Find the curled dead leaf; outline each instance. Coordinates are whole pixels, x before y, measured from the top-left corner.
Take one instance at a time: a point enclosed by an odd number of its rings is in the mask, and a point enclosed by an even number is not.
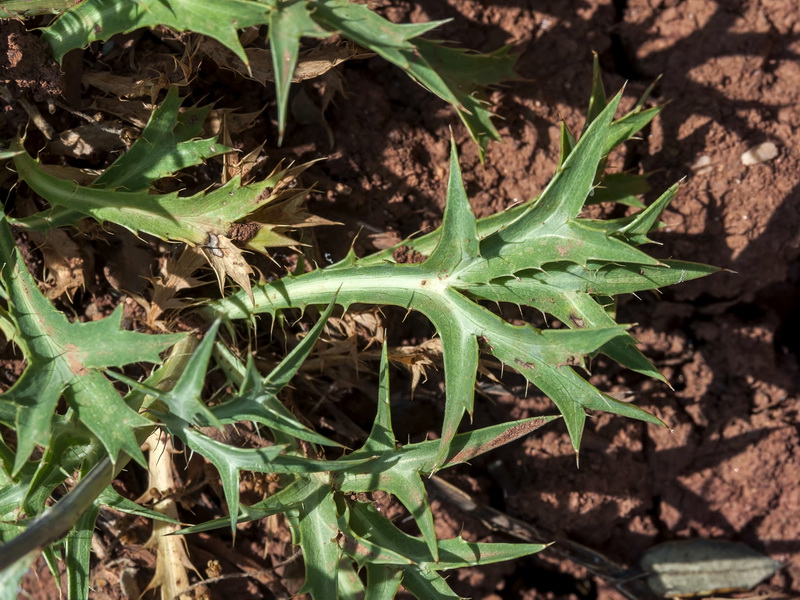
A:
[[[209,233],[206,244],[202,246],[203,253],[217,276],[220,292],[224,294],[225,277],[229,277],[246,291],[252,303],[255,303],[250,280],[253,270],[244,258],[242,250],[235,246],[227,236]]]
[[[199,51],[210,58],[221,67],[235,72],[247,78],[255,80],[263,84],[275,81],[272,54],[269,50],[254,48],[246,48],[245,52],[249,60],[251,72],[248,74],[247,68],[232,51],[213,39],[205,37],[197,37],[195,42]],[[294,83],[318,77],[347,60],[367,58],[375,54],[360,49],[351,43],[329,44],[324,43],[300,53],[292,79]]]
[[[145,127],[155,107],[153,104],[137,100],[124,100],[118,97],[94,97],[90,109],[100,111],[112,115],[141,129]]]
[[[434,338],[416,346],[405,346],[392,349],[389,353],[389,360],[403,365],[410,370],[412,376],[411,389],[412,400],[418,384],[427,380],[427,368],[435,368],[442,360],[442,346],[440,338]]]
[[[58,138],[51,143],[50,149],[53,154],[75,158],[85,158],[99,155],[128,147],[132,134],[121,122],[112,120],[101,124],[97,123],[88,123],[61,133]]]
[[[267,248],[298,245],[296,241],[284,234],[292,229],[341,224],[312,214],[306,210],[304,204],[307,197],[307,190],[287,190],[285,194],[281,195],[277,200],[264,206],[250,216],[250,221],[259,224],[259,230],[246,241],[246,248],[258,252],[266,254]]]
[[[82,75],[82,83],[97,88],[118,98],[138,98],[145,97],[150,99],[151,103],[155,103],[161,91],[167,89],[173,85],[184,86],[189,85],[194,67],[187,53],[180,59],[170,54],[147,54],[147,62],[139,65],[138,75],[118,75],[104,71],[84,71]]]
[[[87,263],[78,245],[64,230],[54,229],[45,233],[29,232],[30,239],[41,249],[44,263],[44,293],[50,299],[55,299],[65,295],[70,299],[75,291],[85,285]]]
[[[148,302],[140,296],[134,296],[137,301],[145,308],[147,325],[151,327],[157,327],[159,323],[158,319],[166,310],[179,309],[185,305],[185,301],[175,297],[179,291],[192,288],[203,284],[203,280],[191,276],[206,263],[206,259],[201,250],[195,247],[186,247],[179,258],[168,257],[163,263],[159,276],[150,279],[153,287],[152,299]]]
[[[223,132],[223,126],[227,126],[229,131],[240,132],[250,129],[253,125],[258,116],[262,114],[264,108],[259,110],[247,113],[241,113],[234,109],[214,109],[209,112],[205,125],[205,129],[207,134],[221,137]]]

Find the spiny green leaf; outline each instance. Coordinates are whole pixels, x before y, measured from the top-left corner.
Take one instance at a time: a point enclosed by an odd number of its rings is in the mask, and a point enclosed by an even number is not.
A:
[[[658,114],[662,106],[644,111],[638,103],[636,108],[619,119],[612,122],[607,135],[603,154],[606,155],[619,145],[629,140]],[[479,238],[483,239],[515,222],[533,206],[540,199],[534,198],[498,213],[477,220]],[[391,260],[393,253],[400,247],[406,247],[423,255],[429,255],[435,247],[442,232],[440,228],[423,236],[405,240],[394,246],[361,259],[362,264],[377,264],[382,261]],[[561,167],[577,142],[562,122],[559,167]],[[601,194],[606,181],[610,177],[612,181],[611,186],[620,187],[615,174],[599,173],[596,177],[595,194]],[[588,196],[587,201],[593,200],[595,196]]]
[[[329,484],[317,475],[310,477],[299,477],[274,494],[251,506],[240,505],[236,523],[241,523],[264,518],[275,514],[301,510],[307,497],[317,493],[320,488],[330,488]],[[185,528],[177,533],[188,534],[212,530],[230,526],[232,517],[227,516],[204,523]]]
[[[453,154],[447,207],[441,231],[413,248],[425,247],[430,254],[427,262],[395,265],[384,252],[360,261],[351,255],[336,265],[297,276],[290,276],[256,288],[252,306],[236,295],[214,303],[206,310],[209,316],[231,319],[330,302],[335,293],[337,303],[345,307],[357,303],[390,304],[422,312],[432,323],[442,341],[447,399],[438,454],[433,469],[442,464],[465,412],[472,412],[479,348],[522,373],[528,380],[552,398],[563,414],[575,448],[579,447],[587,410],[605,410],[659,424],[659,420],[642,410],[604,395],[573,370],[585,365],[585,357],[602,352],[630,368],[663,380],[656,368],[635,348],[635,341],[606,310],[613,295],[656,287],[713,272],[710,267],[684,265],[676,272],[671,261],[659,261],[638,249],[668,200],[672,191],[633,217],[605,222],[578,217],[593,188],[614,125],[613,116],[620,99],[619,93],[602,107],[568,155],[540,198],[499,217],[476,223],[458,177],[457,161]],[[477,303],[476,298],[517,303],[553,314],[571,329],[563,331],[541,331],[529,326],[514,326]]]
[[[93,506],[78,519],[66,538],[64,546],[64,557],[66,565],[67,598],[89,598],[89,577],[92,537],[99,512],[99,507]]]
[[[531,211],[531,218],[543,221],[553,217],[565,221],[577,217],[592,189],[598,165],[606,153],[606,139],[621,97],[621,92],[615,96],[591,122],[571,153],[550,182]]]
[[[64,13],[52,24],[43,30],[43,38],[50,44],[55,58],[60,62],[68,50],[84,47],[94,41],[108,39],[115,34],[129,32],[139,28],[166,25],[178,31],[191,31],[212,37],[233,51],[246,65],[249,61],[238,39],[237,29],[265,23],[269,9],[264,3],[246,0],[227,0],[223,2],[209,2],[205,0],[133,0],[122,2],[115,0],[84,0],[81,4]]]
[[[397,556],[397,567],[403,570],[403,585],[418,598],[458,598],[437,571],[492,563],[517,558],[541,551],[547,546],[536,544],[493,544],[471,543],[459,538],[439,541],[439,561],[434,561],[424,541],[402,532],[369,504],[355,503],[350,509],[349,525],[359,538],[359,549],[369,550],[369,557],[377,557],[376,564],[391,564],[391,557]]]
[[[300,38],[310,36],[319,37],[330,35],[312,19],[312,10],[307,0],[297,2],[285,3],[276,3],[269,16],[269,38],[272,56],[278,107],[279,135],[279,146],[282,141],[285,127],[288,104],[289,91],[299,52]]]
[[[53,428],[49,444],[41,458],[32,462],[36,467],[33,477],[29,479],[23,501],[20,506],[30,515],[41,514],[45,509],[50,496],[58,486],[63,484],[68,475],[79,469],[86,471],[89,465],[94,465],[106,455],[105,450],[98,440],[92,438],[87,429],[79,426],[64,425],[62,417],[56,415],[53,419]],[[28,464],[20,472],[19,481],[23,481]],[[73,413],[72,419],[77,420],[77,415]]]
[[[191,107],[179,113],[182,100],[178,97],[178,86],[171,86],[163,102],[153,112],[145,128],[127,152],[121,156],[92,183],[92,187],[114,190],[139,191],[146,189],[157,180],[185,168],[200,164],[207,158],[227,152],[231,149],[217,142],[216,138],[197,140],[211,107]]]
[[[604,202],[614,202],[637,208],[644,208],[644,203],[637,197],[650,191],[650,187],[647,181],[649,175],[638,175],[626,173],[603,174],[601,181],[593,189],[586,204],[596,204]]]
[[[464,262],[472,261],[479,256],[479,242],[475,218],[470,205],[463,182],[460,168],[455,140],[451,138],[450,167],[450,174],[448,182],[447,197],[442,227],[442,235],[435,249],[425,263],[426,267],[438,273],[440,278],[446,278]]]
[[[651,231],[657,227],[659,218],[679,189],[679,184],[675,184],[662,194],[658,199],[645,209],[634,215],[630,222],[619,230],[619,234],[623,236],[629,241],[634,244],[640,245],[651,241],[647,236]]]
[[[284,446],[274,446],[246,450],[230,446],[216,441],[194,430],[176,424],[168,417],[164,418],[167,429],[171,434],[180,437],[185,444],[211,462],[218,471],[229,512],[235,515],[238,511],[239,503],[239,474],[241,470],[251,470],[261,472],[270,472],[272,463],[283,450]],[[234,532],[235,523],[231,521],[231,531]]]
[[[369,436],[361,448],[349,454],[349,458],[364,456],[372,456],[381,452],[394,451],[396,444],[391,417],[388,353],[388,348],[385,342],[381,348],[381,356],[379,368],[377,410]]]
[[[340,489],[344,492],[357,492],[382,490],[392,494],[407,508],[415,520],[432,555],[438,558],[437,542],[432,511],[429,504],[425,487],[418,471],[390,467],[382,473],[372,472],[361,478],[345,478]],[[370,436],[361,449],[349,454],[348,458],[377,455],[387,453],[391,454],[395,452],[395,442],[391,418],[387,344],[383,343],[380,366],[378,408]]]
[[[222,423],[203,401],[201,397],[205,382],[208,365],[214,345],[214,341],[220,322],[216,320],[208,330],[203,340],[197,347],[186,362],[174,385],[168,390],[162,390],[152,386],[138,382],[119,373],[107,371],[108,375],[128,385],[140,393],[158,398],[163,407],[155,405],[149,409],[156,416],[168,413],[171,421],[200,426],[212,426],[222,429]]]
[[[395,569],[382,565],[366,564],[367,583],[365,600],[390,600],[394,599],[398,591],[402,581],[403,571],[400,569]]]
[[[592,86],[588,108],[587,107],[586,122],[584,128],[584,132],[592,122],[600,115],[602,111],[607,105],[607,101],[605,89],[602,81],[602,77],[597,53],[593,53],[593,67]]]
[[[457,431],[465,412],[472,416],[474,404],[474,390],[479,359],[479,348],[476,334],[465,327],[463,322],[457,319],[449,320],[445,314],[435,314],[432,320],[442,341],[445,376],[445,389],[447,396],[442,426],[442,432],[437,463],[444,460],[450,444]]]
[[[482,157],[489,140],[500,138],[491,121],[492,113],[478,96],[479,88],[517,77],[513,70],[515,60],[506,47],[489,54],[481,54],[448,47],[419,37],[440,25],[443,21],[414,24],[393,24],[366,6],[347,0],[306,0],[257,2],[250,0],[228,0],[222,5],[199,0],[135,0],[121,4],[116,0],[85,0],[44,29],[43,37],[51,44],[55,58],[60,61],[66,52],[97,40],[106,40],[115,34],[143,27],[168,26],[179,31],[192,31],[212,37],[228,47],[248,66],[247,56],[238,39],[237,29],[268,23],[278,102],[279,134],[281,138],[284,130],[289,87],[297,60],[300,37],[319,37],[337,33],[376,53],[404,70],[409,76],[453,106],[479,146]]]
[[[337,594],[338,600],[363,600],[365,592],[365,588],[362,582],[355,564],[348,558],[342,555],[337,570]]]
[[[328,446],[339,446],[341,445],[313,431],[298,421],[291,412],[277,399],[277,395],[291,380],[305,361],[322,332],[335,306],[332,302],[308,333],[267,376],[261,379],[250,356],[246,367],[242,370],[241,363],[224,347],[217,347],[218,356],[224,361],[227,370],[235,379],[234,383],[240,387],[239,393],[229,400],[211,409],[214,414],[221,422],[228,423],[244,420],[252,420],[265,424],[271,430],[276,443],[295,448],[297,439]]]
[[[561,120],[560,127],[560,149],[558,165],[560,169],[573,149],[577,141],[567,127],[565,122]]]
[[[15,157],[15,166],[21,179],[53,206],[66,208],[101,222],[108,221],[119,224],[135,234],[148,233],[164,240],[185,242],[194,245],[203,245],[214,242],[217,237],[226,235],[234,222],[245,217],[278,197],[279,193],[274,189],[288,172],[282,171],[263,181],[243,186],[238,176],[218,189],[189,197],[179,197],[178,193],[151,195],[145,190],[128,192],[81,186],[71,181],[59,179],[45,172],[31,156],[24,151]]]
[[[2,266],[2,281],[9,298],[9,312],[19,330],[19,340],[28,360],[28,367],[15,385],[3,395],[2,402],[16,405],[17,414],[16,423],[18,446],[13,472],[18,473],[36,445],[48,445],[52,419],[60,394],[65,391],[67,401],[87,426],[105,446],[113,461],[117,459],[120,450],[144,464],[134,430],[138,427],[149,425],[149,421],[126,406],[110,382],[97,370],[105,367],[118,366],[140,361],[157,363],[161,361],[159,353],[178,341],[183,335],[152,336],[120,329],[122,314],[121,305],[109,318],[87,323],[70,323],[64,315],[56,310],[39,290],[26,268],[3,215],[0,219],[0,262]]]
[[[555,403],[563,417],[574,448],[577,454],[580,447],[587,409],[609,412],[660,425],[664,425],[661,420],[635,405],[619,401],[601,392],[571,369],[563,366],[545,364],[527,365],[518,364],[516,369]]]
[[[438,22],[414,24],[393,24],[364,6],[345,0],[316,0],[314,19],[330,30],[338,32],[362,46],[368,48],[399,67],[420,84],[455,107],[480,149],[482,158],[488,141],[500,138],[491,121],[492,114],[483,101],[475,93],[477,88],[517,77],[513,69],[515,60],[504,47],[491,54],[482,55],[446,46],[417,37],[442,24]]]
[[[213,412],[206,406],[201,397],[205,382],[209,363],[220,321],[215,321],[206,333],[202,341],[195,350],[177,381],[169,391],[152,390],[152,394],[159,398],[166,406],[170,413],[189,423],[200,426],[213,426],[221,429],[222,425]]]
[[[242,389],[229,400],[211,408],[212,413],[222,424],[231,424],[241,421],[252,421],[263,424],[271,431],[276,442],[282,445],[289,445],[290,440],[302,440],[310,443],[336,447],[340,445],[304,425],[285,408],[263,382],[251,359],[248,364]]]
[[[355,534],[346,531],[350,528],[346,522],[340,526],[343,532],[340,544],[344,551],[361,567],[369,565],[407,565],[414,564],[412,560],[398,553],[378,545],[369,540]]]
[[[162,521],[174,524],[180,525],[180,522],[160,512],[147,508],[120,495],[113,487],[109,486],[99,495],[96,501],[96,505],[109,507],[126,514],[144,517],[148,519]]]
[[[563,289],[545,282],[546,278],[534,279],[531,272],[525,272],[513,277],[499,279],[484,285],[475,286],[469,289],[470,296],[496,302],[508,302],[513,304],[530,306],[554,317],[571,328],[601,328],[612,327],[617,324],[597,299],[590,294],[572,289]],[[636,341],[631,335],[622,334],[614,337],[598,348],[603,353],[628,368],[663,381],[663,377],[650,361],[635,348]]]
[[[664,106],[658,106],[647,109],[643,109],[638,107],[615,122],[611,126],[606,142],[606,154],[613,148],[623,141],[632,139],[634,135],[654,119],[662,110]]]
[[[404,574],[403,584],[405,588],[418,599],[425,600],[466,600],[452,590],[445,579],[436,571],[414,569]]]
[[[350,507],[350,525],[354,531],[365,539],[402,557],[403,564],[410,564],[407,573],[416,569],[436,571],[490,564],[524,556],[543,550],[548,545],[542,544],[510,544],[472,543],[459,538],[446,539],[439,541],[440,561],[433,561],[426,545],[422,540],[402,532],[388,519],[382,515],[370,504],[358,502]]]
[[[473,414],[475,376],[478,366],[479,352],[477,339],[473,332],[458,319],[451,319],[450,315],[430,314],[431,318],[442,341],[446,392],[448,396],[442,427],[441,447],[439,458],[444,459],[449,445],[459,426],[465,412]],[[447,200],[442,229],[442,235],[435,249],[423,266],[436,274],[437,279],[446,280],[464,264],[472,264],[479,257],[479,245],[476,221],[468,200],[462,179],[455,142],[451,139],[450,177],[448,183]],[[424,525],[432,529],[432,516]],[[422,521],[418,521],[422,530]]]
[[[385,59],[405,70],[411,69],[411,61],[407,51],[413,50],[414,44],[410,41],[430,31],[447,21],[439,21],[408,24],[394,24],[363,5],[346,0],[315,0],[313,6],[315,20],[330,30],[339,32],[360,45],[375,52]]]
[[[251,449],[237,448],[212,439],[189,426],[186,422],[170,414],[166,414],[161,417],[167,430],[173,435],[177,436],[190,448],[205,457],[218,471],[230,512],[237,513],[239,504],[239,473],[244,470],[265,473],[304,474],[351,469],[356,466],[369,461],[370,457],[350,460],[346,458],[335,461],[314,460],[282,453],[287,446],[279,445]],[[236,524],[231,522],[232,529]]]
[[[432,513],[421,475],[430,473],[434,470],[469,461],[473,458],[521,437],[549,422],[553,417],[514,422],[457,435],[447,447],[449,452],[443,459],[440,454],[442,446],[439,441],[429,441],[397,448],[368,442],[362,448],[346,457],[363,456],[368,448],[375,452],[374,461],[342,471],[335,479],[337,489],[344,493],[370,492],[380,490],[393,494],[406,508],[415,519],[431,557],[438,561],[439,554]],[[384,431],[391,431],[391,425],[388,415],[378,415],[384,422],[373,427],[372,439],[384,435]]]
[[[339,531],[336,506],[331,490],[320,486],[316,492],[305,499],[302,512],[296,516],[289,515],[296,535],[295,543],[300,545],[303,551],[305,570],[305,583],[298,593],[308,593],[316,600],[338,600],[337,589],[337,573],[341,555],[337,540]]]
[[[479,148],[481,161],[490,140],[499,140],[500,136],[490,119],[493,115],[486,101],[479,96],[479,88],[496,84],[502,81],[512,80],[518,77],[514,69],[516,58],[509,53],[510,47],[504,47],[490,54],[479,54],[455,48],[451,48],[421,38],[416,44],[418,53],[425,62],[413,61],[410,74],[424,86],[457,108],[458,114]]]
[[[39,552],[31,552],[22,559],[7,568],[0,570],[0,600],[19,600],[19,590],[22,579],[28,571],[37,557]],[[16,529],[12,526],[0,524],[0,538],[7,540],[10,529]]]
[[[550,264],[545,271],[520,272],[517,276],[524,282],[529,278],[564,291],[576,291],[583,292],[596,296],[615,296],[621,294],[638,292],[667,286],[709,275],[720,270],[716,267],[683,261],[665,260],[658,265],[623,265],[596,263],[589,263],[585,266],[567,262]],[[514,288],[516,283],[506,279],[502,284]],[[474,286],[471,290],[480,289]]]

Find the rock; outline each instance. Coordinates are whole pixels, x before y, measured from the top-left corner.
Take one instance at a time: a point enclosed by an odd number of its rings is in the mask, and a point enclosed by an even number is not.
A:
[[[778,147],[772,142],[766,142],[745,151],[741,156],[741,160],[742,164],[749,166],[774,159],[778,154]]]
[[[698,157],[691,166],[691,170],[697,174],[704,174],[710,172],[712,169],[712,162],[710,156],[706,155],[701,155],[703,156]]]

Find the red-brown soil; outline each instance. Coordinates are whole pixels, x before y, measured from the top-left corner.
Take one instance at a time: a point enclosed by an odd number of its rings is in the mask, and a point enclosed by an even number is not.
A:
[[[325,114],[333,145],[323,125],[290,124],[283,147],[270,155],[303,158],[330,157],[309,172],[319,184],[311,209],[345,226],[318,234],[319,256],[342,257],[354,237],[360,254],[439,224],[444,197],[449,127],[454,126],[468,190],[477,215],[487,215],[539,193],[556,166],[559,117],[579,132],[590,87],[592,50],[598,52],[608,90],[627,84],[625,101],[630,104],[660,74],[655,100],[670,103],[641,139],[616,158],[625,169],[650,172],[654,194],[683,177],[686,184],[663,218],[667,225],[658,235],[657,255],[711,263],[730,270],[656,294],[622,300],[619,320],[633,324],[644,351],[663,370],[674,390],[598,361],[593,381],[613,393],[630,395],[669,424],[669,430],[601,414],[589,422],[578,468],[563,426],[554,425],[447,477],[480,501],[635,569],[644,550],[662,541],[701,537],[740,541],[784,563],[784,568],[752,593],[800,598],[800,422],[798,418],[800,279],[800,153],[800,12],[794,0],[424,0],[375,2],[393,20],[451,19],[436,35],[485,52],[511,42],[520,48],[519,79],[492,92],[503,140],[490,146],[484,166],[462,127],[447,107],[377,57],[340,66],[342,90]],[[459,593],[476,598],[556,598],[612,600],[622,597],[614,581],[590,575],[582,566],[547,553],[533,558],[451,576]],[[192,99],[255,111],[273,99],[271,90],[205,64],[191,89]],[[524,395],[525,387],[508,380],[512,393],[479,399],[476,425],[554,411],[548,401]],[[441,533],[483,539],[491,535],[483,525],[436,500]],[[262,565],[263,541],[272,536],[249,532],[230,559]],[[273,122],[261,116],[239,143],[247,150],[276,136]],[[147,580],[148,552],[127,545],[114,556]],[[779,155],[769,161],[745,167],[739,155],[764,141],[776,144]],[[98,567],[106,587],[97,582],[97,597],[117,597],[115,576],[106,559]],[[199,538],[191,546],[200,567],[224,542]],[[212,597],[224,597],[236,589],[260,598],[266,588],[240,583],[240,588],[211,589]],[[419,393],[412,416],[437,416],[438,407]],[[406,413],[397,433],[417,435],[435,426],[412,421]],[[3,134],[13,134],[22,117],[19,107],[7,107]],[[88,102],[92,91],[73,86],[64,90],[69,103]],[[308,81],[294,91],[315,99],[320,86]],[[22,90],[40,102],[55,86]],[[59,111],[49,120],[63,128],[69,116]],[[152,39],[129,38],[146,50]],[[72,59],[71,69],[89,68]],[[224,97],[236,85],[236,98]],[[287,579],[298,576],[287,566]],[[364,428],[363,417],[351,417]]]

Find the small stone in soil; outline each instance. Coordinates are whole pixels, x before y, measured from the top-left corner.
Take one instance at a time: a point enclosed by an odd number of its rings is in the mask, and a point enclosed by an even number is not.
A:
[[[778,148],[773,142],[766,142],[745,151],[741,156],[741,163],[748,166],[771,160],[778,156]]]

